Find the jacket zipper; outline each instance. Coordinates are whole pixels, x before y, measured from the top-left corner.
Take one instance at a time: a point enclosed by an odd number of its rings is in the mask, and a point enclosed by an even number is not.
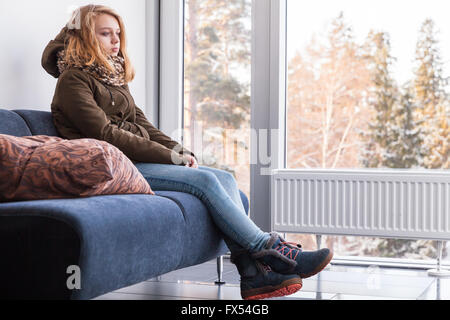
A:
[[[104,84],[105,87],[109,92],[112,102],[112,106],[115,106],[115,101],[113,97],[110,89],[105,85]]]

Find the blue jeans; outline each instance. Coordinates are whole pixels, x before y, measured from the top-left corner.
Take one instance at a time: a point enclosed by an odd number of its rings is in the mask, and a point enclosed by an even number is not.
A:
[[[135,165],[148,182],[154,191],[176,191],[189,193],[197,197],[204,203],[211,215],[213,220],[217,226],[224,234],[227,245],[231,251],[239,248],[236,244],[252,252],[256,252],[263,249],[271,234],[262,231],[247,215],[243,206],[238,187],[235,179],[233,175],[223,170],[201,166],[197,169],[183,166],[152,163],[136,163]]]

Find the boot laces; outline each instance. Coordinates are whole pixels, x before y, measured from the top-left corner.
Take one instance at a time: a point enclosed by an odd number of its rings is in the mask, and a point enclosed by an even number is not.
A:
[[[295,260],[297,256],[301,250],[301,245],[293,242],[289,242],[283,241],[279,243],[279,244],[275,249],[283,255],[293,260]]]

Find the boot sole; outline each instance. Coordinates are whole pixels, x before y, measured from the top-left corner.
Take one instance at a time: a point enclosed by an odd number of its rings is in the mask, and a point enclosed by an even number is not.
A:
[[[294,279],[290,279],[283,282],[277,286],[267,286],[260,288],[248,290],[241,292],[241,295],[244,300],[257,300],[270,298],[275,297],[280,297],[290,295],[298,291],[302,288],[302,282],[301,278]]]
[[[313,276],[323,270],[329,263],[332,259],[333,257],[333,253],[331,250],[330,252],[324,261],[315,269],[311,272],[307,274],[299,274],[299,276],[303,279]]]

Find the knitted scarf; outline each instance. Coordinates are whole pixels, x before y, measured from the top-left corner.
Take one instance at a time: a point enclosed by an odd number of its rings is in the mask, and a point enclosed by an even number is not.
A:
[[[89,74],[101,82],[108,85],[115,86],[122,86],[126,84],[124,76],[125,76],[124,67],[124,59],[119,56],[109,56],[108,62],[114,67],[115,71],[116,72],[112,72],[104,66],[95,63],[89,66],[84,65],[79,62],[71,61],[66,61],[65,56],[65,52],[66,51],[62,50],[57,53],[57,64],[60,74],[61,74],[67,69],[71,67],[76,67]]]

